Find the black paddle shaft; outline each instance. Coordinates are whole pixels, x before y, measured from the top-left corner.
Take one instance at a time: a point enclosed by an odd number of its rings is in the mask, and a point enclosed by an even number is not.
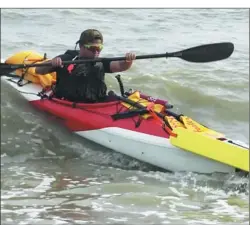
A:
[[[108,95],[110,96],[114,96],[118,99],[131,105],[134,107],[136,107],[140,109],[146,109],[146,107],[141,104],[125,97],[116,95],[113,91],[109,91]],[[174,117],[178,120],[180,121],[180,117],[184,115],[179,115],[171,111],[167,110],[166,111],[169,115]],[[165,120],[165,115],[164,115],[161,113],[156,112],[155,111],[156,115]]]
[[[202,45],[195,47],[176,52],[170,53],[157,54],[143,55],[136,56],[136,59],[163,58],[176,57],[191,62],[200,63],[211,62],[220,60],[228,58],[232,54],[234,50],[234,45],[230,42],[220,42],[222,43],[217,43]],[[0,75],[8,74],[17,69],[33,67],[38,67],[51,66],[51,62],[36,64],[12,64],[0,63]],[[80,60],[70,61],[63,61],[64,66],[65,65],[73,63],[76,64],[80,64],[88,62],[94,62],[115,61],[126,60],[126,57],[112,57],[110,58],[100,58]]]
[[[234,50],[234,46],[232,43],[228,42],[220,42],[222,43],[217,43],[202,45],[194,47],[184,50],[176,52],[171,53],[157,54],[146,55],[136,56],[136,59],[160,58],[167,57],[165,58],[172,57],[176,57],[191,62],[201,63],[210,62],[221,60],[230,57]],[[124,60],[127,58],[123,57],[117,57],[113,58],[101,58],[98,60],[102,61],[106,60],[111,61],[120,60]]]

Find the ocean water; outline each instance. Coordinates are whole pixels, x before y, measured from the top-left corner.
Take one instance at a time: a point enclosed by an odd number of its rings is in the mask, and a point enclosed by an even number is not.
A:
[[[1,224],[143,224],[249,224],[249,178],[233,174],[216,174],[206,175],[191,173],[170,173],[102,147],[72,134],[57,121],[53,121],[47,116],[31,107],[21,96],[7,85],[1,82]],[[121,73],[125,88],[139,89],[143,92],[156,97],[168,99],[177,112],[181,112],[233,138],[249,145],[249,11],[245,9],[1,9],[1,59],[5,59],[19,51],[32,50],[53,57],[75,47],[75,43],[84,29],[93,28],[100,29],[104,36],[104,49],[101,56],[124,56],[126,52],[132,51],[139,55],[173,52],[203,44],[226,41],[234,42],[235,50],[230,58],[217,62],[201,64],[190,63],[180,59],[170,58],[136,60],[130,70]],[[115,76],[110,74],[106,78],[109,89],[119,90]]]

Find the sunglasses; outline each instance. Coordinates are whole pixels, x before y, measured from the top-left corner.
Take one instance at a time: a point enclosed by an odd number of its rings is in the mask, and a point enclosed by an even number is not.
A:
[[[87,44],[83,45],[85,48],[93,52],[97,51],[100,52],[103,48],[103,44]]]

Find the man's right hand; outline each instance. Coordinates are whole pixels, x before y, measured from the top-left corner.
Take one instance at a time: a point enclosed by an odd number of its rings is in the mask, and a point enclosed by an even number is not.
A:
[[[62,67],[63,67],[62,60],[60,57],[56,57],[52,59],[51,62],[53,68]]]
[[[35,70],[36,74],[43,75],[53,72],[57,69],[55,68],[62,67],[63,67],[62,59],[60,57],[56,57],[50,60],[45,62],[46,63],[51,62],[51,66],[38,67],[37,66]]]

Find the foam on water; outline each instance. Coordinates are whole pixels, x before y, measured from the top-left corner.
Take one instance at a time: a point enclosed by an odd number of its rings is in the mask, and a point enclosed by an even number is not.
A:
[[[101,222],[105,223],[114,222],[135,224],[141,222],[167,223],[176,224],[180,223],[213,224],[226,222],[239,223],[245,223],[248,219],[248,207],[249,201],[246,193],[237,194],[235,191],[226,191],[217,187],[217,183],[213,184],[215,181],[223,183],[238,183],[247,182],[247,178],[233,177],[228,176],[221,179],[220,175],[214,176],[180,173],[176,174],[157,172],[127,171],[110,167],[102,167],[103,174],[112,172],[113,179],[102,178],[102,176],[90,177],[86,177],[86,171],[81,173],[85,177],[73,176],[55,175],[52,177],[47,175],[43,172],[32,172],[24,167],[19,167],[20,171],[15,167],[10,167],[9,171],[24,178],[22,185],[28,184],[30,188],[19,188],[14,185],[7,191],[2,191],[2,200],[1,209],[3,217],[9,220],[14,217],[19,218],[20,222],[27,222],[51,219],[66,222],[72,222],[76,220],[82,223],[97,223]],[[99,173],[96,167],[89,165],[96,175]],[[122,183],[115,177],[123,178],[128,182]]]

